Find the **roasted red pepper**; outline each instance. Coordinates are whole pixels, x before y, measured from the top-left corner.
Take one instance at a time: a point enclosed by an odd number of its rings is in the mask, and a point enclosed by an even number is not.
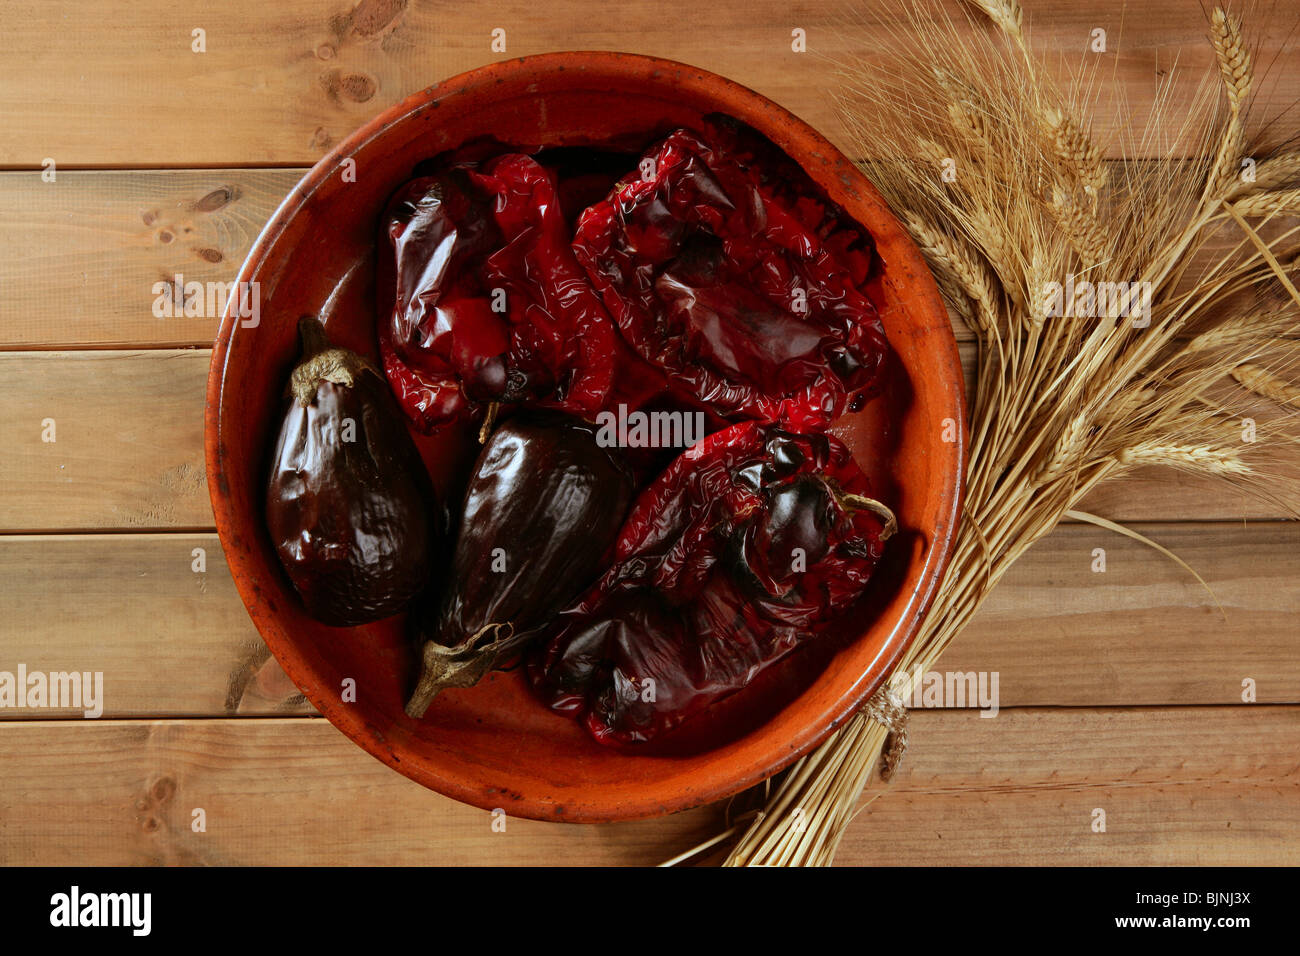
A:
[[[736,690],[805,641],[816,639],[863,592],[894,524],[888,509],[871,498],[867,481],[842,443],[829,435],[797,435],[749,421],[718,432],[678,458],[637,500],[620,533],[612,566],[581,600],[559,616],[528,665],[533,687],[554,710],[579,716],[596,739],[606,744],[632,744],[657,738]]]
[[[394,261],[381,263],[381,295],[394,294],[390,317],[379,324],[379,343],[385,371],[402,407],[421,429],[428,432],[455,422],[490,417],[497,406],[525,403],[590,417],[603,406],[614,376],[612,354],[617,332],[573,255],[568,228],[551,175],[533,159],[521,154],[504,154],[481,165],[468,163],[408,183],[394,198],[384,219]]]
[[[579,219],[573,249],[629,345],[648,362],[665,370],[677,385],[722,415],[778,422],[799,431],[821,429],[841,413],[858,408],[872,393],[887,345],[875,308],[862,290],[872,264],[871,240],[832,212],[826,203],[788,182],[764,181],[757,168],[747,168],[720,142],[740,152],[746,140],[715,126],[707,137],[678,129],[642,158],[638,175],[623,179],[606,200],[591,207]]]

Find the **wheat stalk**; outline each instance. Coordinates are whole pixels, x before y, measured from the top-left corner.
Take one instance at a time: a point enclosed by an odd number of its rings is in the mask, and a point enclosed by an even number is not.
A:
[[[1212,41],[1230,108],[1234,114],[1240,114],[1252,85],[1251,57],[1242,38],[1239,18],[1228,14],[1221,8],[1215,8],[1211,16]]]
[[[1069,114],[1056,106],[1047,110],[1041,121],[1047,136],[1054,145],[1056,155],[1070,175],[1079,182],[1094,203],[1105,186],[1107,175],[1100,152],[1090,137]]]
[[[1300,150],[1294,150],[1271,157],[1257,164],[1250,179],[1243,179],[1239,177],[1239,181],[1230,193],[1228,199],[1272,189],[1285,185],[1300,177]]]
[[[963,240],[945,234],[918,218],[908,216],[907,221],[912,235],[937,273],[955,285],[974,306],[972,317],[972,330],[991,335],[998,310],[995,289],[996,282],[987,267]]]
[[[1245,216],[1266,216],[1273,213],[1300,211],[1300,188],[1258,192],[1236,200],[1232,204],[1238,213]]]
[[[1248,219],[1282,220],[1296,211],[1297,153],[1280,153],[1256,165],[1254,183],[1237,178],[1247,147],[1246,105],[1253,85],[1252,59],[1238,19],[1216,8],[1209,20],[1218,76],[1175,110],[1172,81],[1160,89],[1150,124],[1124,117],[1114,151],[1158,161],[1107,166],[1088,129],[1089,83],[1063,94],[1031,53],[1021,10],[1013,0],[974,0],[1000,30],[962,30],[924,0],[912,0],[905,26],[883,36],[873,21],[872,48],[893,51],[884,59],[842,62],[841,111],[859,156],[956,158],[957,180],[943,182],[934,163],[872,162],[871,177],[924,251],[949,302],[977,331],[980,364],[970,407],[966,502],[940,595],[894,675],[896,689],[926,673],[1021,555],[1067,516],[1135,537],[1168,554],[1160,545],[1076,506],[1097,484],[1140,467],[1172,468],[1220,477],[1296,511],[1296,480],[1271,470],[1277,452],[1300,447],[1300,385],[1291,378],[1300,365],[1297,227],[1259,230]],[[878,711],[858,715],[767,790],[764,808],[732,832],[731,865],[829,865],[890,735]],[[1051,314],[1043,289],[1049,278],[1132,284],[1122,302],[1142,305],[1134,314]],[[1259,441],[1243,441],[1239,433],[1258,396],[1280,404],[1285,414],[1261,423]],[[796,807],[805,826],[791,825]]]
[[[1249,475],[1251,471],[1236,449],[1203,445],[1172,445],[1149,441],[1124,450],[1117,456],[1120,463],[1126,466],[1157,465],[1172,467],[1184,467],[1217,475]]]
[[[1249,363],[1242,363],[1231,370],[1230,375],[1248,390],[1280,404],[1300,407],[1300,387],[1287,380],[1260,367]]]
[[[1241,112],[1252,85],[1251,58],[1241,35],[1239,19],[1229,15],[1221,8],[1216,8],[1211,15],[1211,38],[1229,107],[1230,114],[1209,182],[1212,196],[1222,196],[1231,188],[1238,175],[1243,150],[1244,134]]]

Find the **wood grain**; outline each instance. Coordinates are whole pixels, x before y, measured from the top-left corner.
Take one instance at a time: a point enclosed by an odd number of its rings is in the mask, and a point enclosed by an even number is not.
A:
[[[1184,570],[1135,542],[1083,525],[1063,526],[1034,548],[1011,573],[939,663],[940,672],[997,671],[1001,707],[1036,705],[1229,704],[1240,702],[1245,677],[1254,679],[1259,702],[1300,703],[1300,661],[1293,615],[1300,600],[1300,526],[1286,522],[1251,525],[1145,526],[1143,530],[1181,555],[1206,578],[1227,615],[1226,622],[1208,594]],[[104,675],[105,717],[266,715],[311,712],[267,652],[236,593],[215,534],[0,536],[0,670],[101,671]],[[51,710],[6,710],[4,717],[51,717]],[[1096,547],[1106,549],[1107,572],[1091,572]],[[204,549],[205,571],[194,572],[194,548]]]
[[[1002,698],[1017,705],[1187,704],[1228,704],[1241,702],[1245,678],[1254,680],[1259,701],[1300,702],[1300,636],[1295,629],[1295,609],[1300,607],[1300,526],[1292,522],[1250,524],[1188,523],[1136,526],[1183,559],[1203,577],[1213,592],[1207,592],[1187,571],[1144,545],[1089,525],[1062,526],[1037,545],[1009,572],[971,623],[939,661],[941,671],[999,671]],[[1106,571],[1095,572],[1096,549],[1104,549]]]
[[[707,808],[670,818],[599,827],[572,827],[507,818],[504,832],[493,831],[491,814],[429,792],[365,754],[322,719],[270,719],[252,721],[0,722],[0,751],[6,763],[6,786],[0,789],[0,865],[38,860],[45,865],[247,865],[481,865],[487,863],[542,865],[559,860],[597,864],[642,863],[679,852],[712,835],[718,813]],[[195,807],[205,811],[206,833],[193,831]]]
[[[142,716],[304,713],[313,711],[272,660],[238,596],[216,535],[145,534],[35,537],[0,536],[0,581],[6,582],[0,601],[0,669],[14,672],[21,662],[31,671],[103,672],[106,716]],[[3,710],[5,716],[50,716],[50,710]],[[194,570],[200,557],[204,571]],[[66,710],[57,716],[78,715]]]
[[[198,864],[338,865],[343,864],[569,864],[655,863],[717,832],[720,809],[705,808],[663,819],[602,826],[571,826],[507,819],[504,832],[493,832],[491,815],[432,794],[374,761],[319,718],[271,718],[260,721],[0,722],[0,758],[6,768],[6,786],[0,790],[0,864],[37,861],[47,865]],[[1294,864],[1299,861],[1300,775],[1295,759],[1300,707],[1253,707],[1005,711],[989,721],[967,711],[923,712],[913,717],[911,745],[898,776],[847,831],[838,865],[1029,864]],[[1093,810],[1106,810],[1106,833],[1092,833]],[[195,808],[204,810],[206,832],[193,831]]]
[[[128,528],[205,528],[213,526],[203,458],[203,413],[208,351],[87,351],[39,353],[0,352],[0,470],[0,527],[6,530]]]
[[[360,124],[409,94],[467,69],[520,55],[559,50],[629,50],[678,60],[721,73],[766,94],[842,143],[845,138],[828,92],[836,60],[851,51],[878,57],[901,14],[893,5],[844,0],[702,5],[688,0],[605,4],[596,15],[585,0],[555,0],[544,5],[519,0],[483,5],[423,0],[288,0],[275,4],[244,2],[223,6],[220,15],[200,3],[156,0],[114,5],[99,16],[73,0],[52,0],[12,11],[5,19],[6,41],[0,48],[0,110],[7,119],[0,164],[38,169],[47,156],[63,167],[98,165],[204,166],[310,164]],[[1197,0],[1148,0],[1138,12],[1123,0],[1078,5],[1064,0],[1025,0],[1032,44],[1065,79],[1086,64],[1121,88],[1139,117],[1144,116],[1160,76],[1176,59],[1196,76],[1212,64],[1204,14]],[[1293,24],[1286,15],[1252,17],[1249,27],[1261,43],[1258,58],[1286,82],[1265,85],[1257,97],[1261,108],[1279,110],[1295,102],[1300,50],[1285,43]],[[1100,105],[1095,126],[1103,138],[1115,126],[1113,103]],[[1107,53],[1088,53],[1091,30],[1100,27],[1108,33]],[[807,53],[792,52],[792,29],[806,30]],[[193,30],[204,29],[205,53],[193,52]],[[505,30],[505,52],[492,50],[494,29]],[[946,10],[961,18],[957,0],[946,0]]]
[[[912,742],[898,776],[849,829],[836,861],[841,865],[1293,865],[1300,861],[1300,769],[1294,756],[1300,734],[1300,708],[1257,706],[1142,709],[1034,709],[1010,711],[987,721],[968,711],[924,712],[913,721]],[[1094,810],[1105,810],[1106,832],[1093,832]]]
[[[87,345],[208,346],[214,340],[221,312],[196,316],[155,316],[156,284],[194,281],[231,283],[255,238],[285,195],[299,179],[303,170],[134,171],[128,172],[63,172],[50,184],[29,173],[0,172],[0,260],[5,264],[0,284],[0,347],[71,347]]]

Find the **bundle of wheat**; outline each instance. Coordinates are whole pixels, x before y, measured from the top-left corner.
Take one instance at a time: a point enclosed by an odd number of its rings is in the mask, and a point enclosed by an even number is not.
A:
[[[925,252],[946,300],[977,337],[980,361],[970,405],[970,451],[965,508],[956,548],[941,593],[890,685],[861,713],[767,789],[764,806],[721,836],[735,840],[727,865],[829,865],[891,738],[884,777],[898,760],[901,700],[968,622],[1017,558],[1066,517],[1088,521],[1163,548],[1133,532],[1075,507],[1096,484],[1142,466],[1163,466],[1217,476],[1257,492],[1294,515],[1298,481],[1280,464],[1300,441],[1300,327],[1299,152],[1291,142],[1263,149],[1246,128],[1253,62],[1237,17],[1216,8],[1208,24],[1220,75],[1203,78],[1176,110],[1177,68],[1156,96],[1154,113],[1139,126],[1131,116],[1105,152],[1094,143],[1087,117],[1101,86],[1088,71],[1059,85],[1032,53],[1015,0],[977,0],[997,29],[960,29],[936,9],[917,0],[904,27],[887,39],[888,60],[843,63],[841,108],[867,172]]]

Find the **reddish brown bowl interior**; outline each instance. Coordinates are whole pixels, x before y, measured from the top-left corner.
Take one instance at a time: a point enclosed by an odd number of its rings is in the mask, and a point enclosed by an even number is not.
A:
[[[816,745],[878,687],[902,654],[928,608],[949,554],[961,494],[964,447],[961,372],[948,319],[922,258],[866,179],[827,141],[774,103],[721,77],[669,61],[611,53],[566,53],[518,59],[467,73],[414,96],[361,129],[315,166],[284,202],[253,247],[238,279],[259,282],[260,322],[253,328],[226,314],[212,358],[206,414],[207,463],[217,526],[239,591],[267,644],[290,677],[327,718],[370,753],[427,787],[480,807],[546,820],[603,821],[666,813],[723,798],[765,778]],[[884,395],[834,428],[898,513],[903,533],[893,540],[866,613],[853,616],[851,640],[814,663],[793,666],[804,689],[729,712],[723,733],[667,756],[629,755],[598,746],[575,721],[548,712],[530,693],[518,673],[497,673],[473,689],[445,691],[421,722],[405,717],[402,705],[414,679],[414,656],[400,618],[359,629],[331,629],[307,618],[281,570],[262,521],[266,450],[281,411],[281,389],[297,354],[295,325],[300,314],[320,314],[337,343],[374,354],[373,274],[378,217],[387,198],[420,161],[482,135],[531,151],[544,146],[646,144],[652,131],[699,124],[703,115],[720,112],[738,118],[764,134],[802,165],[829,195],[874,235],[883,263],[883,279],[872,289],[897,358]],[[453,435],[421,443],[436,483],[443,488],[473,450],[466,435]],[[356,702],[340,700],[346,678],[356,682]],[[957,441],[943,441],[945,418],[956,422]]]

